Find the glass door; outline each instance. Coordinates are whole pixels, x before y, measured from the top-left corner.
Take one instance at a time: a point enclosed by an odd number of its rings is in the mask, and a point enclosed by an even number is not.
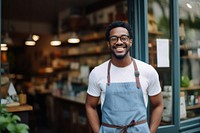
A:
[[[136,44],[134,53],[136,57],[148,63],[153,66],[156,70],[158,72],[164,100],[164,110],[161,122],[157,133],[174,132],[178,132],[179,128],[179,118],[180,96],[179,98],[180,93],[179,89],[180,89],[180,81],[179,73],[180,75],[179,64],[179,57],[180,57],[179,53],[178,20],[178,6],[177,1],[171,0],[135,0],[132,2],[131,0],[128,2],[133,4],[133,9],[128,12],[133,14],[131,22],[133,23],[134,27],[134,34],[137,35],[134,39],[134,43]],[[149,118],[151,115],[151,107],[150,105],[149,114]]]
[[[159,75],[161,87],[162,87],[162,91],[164,102],[164,110],[162,118],[161,125],[169,125],[173,124],[172,116],[173,108],[173,91],[171,75],[172,74],[171,53],[171,40],[170,17],[170,4],[169,0],[156,1],[154,0],[149,0],[148,3],[148,42],[149,60],[149,64],[151,64],[157,71]]]

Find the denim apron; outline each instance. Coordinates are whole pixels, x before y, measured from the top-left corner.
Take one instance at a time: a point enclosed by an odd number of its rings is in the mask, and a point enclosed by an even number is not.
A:
[[[134,59],[132,59],[135,71],[135,74],[136,82],[128,82],[114,83],[110,83],[110,74],[111,60],[108,64],[108,69],[107,80],[106,91],[105,100],[102,109],[102,124],[100,128],[100,133],[150,133],[150,132],[146,119],[147,118],[146,113],[146,107],[144,102],[142,88],[141,90],[139,79],[139,74],[136,63],[135,63]]]

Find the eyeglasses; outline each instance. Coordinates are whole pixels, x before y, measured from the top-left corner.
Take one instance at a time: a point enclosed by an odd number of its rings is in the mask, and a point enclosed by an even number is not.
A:
[[[113,44],[117,43],[117,42],[120,37],[120,41],[123,42],[127,42],[129,40],[129,36],[127,35],[123,35],[119,37],[115,36],[111,36],[109,40],[111,44]]]

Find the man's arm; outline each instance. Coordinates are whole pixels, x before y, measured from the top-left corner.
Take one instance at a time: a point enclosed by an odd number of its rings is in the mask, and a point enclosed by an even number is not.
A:
[[[158,94],[154,96],[150,96],[151,106],[152,104],[153,108],[151,116],[150,125],[150,129],[151,133],[156,133],[156,131],[160,123],[162,116],[164,106],[163,103],[163,98],[161,93]]]
[[[86,102],[86,106],[85,104],[86,110],[86,112],[89,123],[94,133],[99,133],[100,125],[100,123],[97,111],[97,107],[99,99],[99,97],[94,97],[88,94],[87,93]]]

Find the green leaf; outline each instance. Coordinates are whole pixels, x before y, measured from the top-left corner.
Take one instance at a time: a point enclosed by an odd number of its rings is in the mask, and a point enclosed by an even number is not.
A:
[[[18,115],[12,115],[14,114],[6,111],[8,110],[6,110],[4,105],[3,107],[0,103],[0,133],[6,133],[4,132],[8,133],[6,132],[13,133],[29,133],[28,130],[29,130],[29,126],[25,124],[21,123],[18,123],[22,120],[21,119]]]
[[[14,116],[13,114],[12,119],[16,121],[21,121],[21,118],[19,116],[15,115]]]
[[[28,130],[24,130],[20,133],[29,133]]]
[[[16,129],[16,125],[12,123],[9,123],[7,127],[7,130],[11,132],[14,132]]]
[[[30,127],[25,124],[21,123],[19,124],[17,124],[17,129],[22,129],[20,130],[24,129],[23,130],[25,129],[26,130],[30,129],[28,128]]]
[[[5,117],[1,116],[0,117],[0,126],[3,122],[4,123],[7,121]]]
[[[6,117],[6,122],[9,123],[16,123],[16,121],[12,119],[12,117],[13,116],[9,115]]]

